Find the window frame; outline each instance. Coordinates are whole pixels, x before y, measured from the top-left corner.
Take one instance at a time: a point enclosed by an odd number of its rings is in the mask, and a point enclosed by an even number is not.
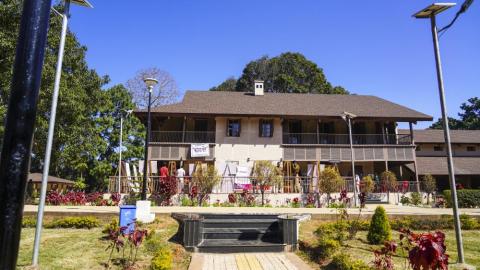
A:
[[[473,152],[477,151],[477,147],[475,146],[466,146],[466,151],[469,152]]]
[[[240,137],[241,135],[241,119],[227,119],[226,132],[226,136],[229,137]],[[235,122],[233,121],[238,122],[238,134],[235,134],[233,133],[234,129],[230,127],[231,123],[231,122]]]
[[[274,120],[272,119],[259,119],[259,137],[264,138],[269,138],[273,137],[274,131]],[[268,135],[266,135],[262,132],[264,131],[263,126],[265,124],[271,125],[270,126],[270,131]]]

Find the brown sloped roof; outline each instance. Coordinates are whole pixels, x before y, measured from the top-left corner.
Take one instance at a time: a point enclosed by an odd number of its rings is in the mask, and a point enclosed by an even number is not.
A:
[[[447,157],[417,157],[417,163],[418,173],[422,175],[428,174],[435,175],[448,175]],[[455,175],[480,175],[480,157],[454,157],[453,159],[455,170]],[[413,164],[408,164],[407,167],[413,171]]]
[[[407,121],[428,121],[433,120],[431,116],[419,112],[397,104],[374,96],[360,95],[304,94],[266,93],[264,96],[255,96],[251,93],[223,91],[187,91],[182,102],[153,108],[152,112],[165,115],[180,114],[223,115],[254,116],[308,116],[337,117],[345,111],[355,114],[359,117],[364,118],[383,118]],[[146,110],[136,110],[137,114],[144,114]]]
[[[413,130],[414,138],[415,142],[420,143],[445,143],[443,130],[433,129],[426,129],[424,130]],[[450,130],[451,143],[480,143],[480,130]],[[398,133],[405,134],[409,134],[409,130],[401,129]]]
[[[59,183],[70,184],[72,185],[76,182],[69,180],[60,178],[52,176],[48,176],[48,183]],[[42,173],[30,173],[28,179],[28,181],[32,180],[32,182],[36,183],[38,182],[42,182]]]

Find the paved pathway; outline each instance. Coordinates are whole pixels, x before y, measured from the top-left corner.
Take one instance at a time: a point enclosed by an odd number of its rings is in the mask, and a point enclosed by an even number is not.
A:
[[[164,213],[241,213],[272,214],[300,214],[323,215],[332,215],[336,214],[336,209],[328,208],[272,208],[250,207],[235,208],[231,207],[187,207],[172,206],[168,207],[152,207],[152,212],[160,214]],[[47,213],[94,214],[117,214],[120,208],[113,206],[46,206],[45,209]],[[387,205],[383,205],[389,215],[452,215],[453,212],[451,208],[428,208],[407,206]],[[466,213],[472,215],[480,216],[480,209],[460,209],[460,213]],[[24,209],[25,213],[35,213],[39,207],[35,205],[26,205]],[[373,213],[377,205],[368,205],[361,212],[368,215]],[[348,209],[350,214],[358,213],[358,209]]]
[[[223,254],[201,253],[193,253],[192,260],[188,270],[305,270],[312,269],[293,253],[235,253]]]

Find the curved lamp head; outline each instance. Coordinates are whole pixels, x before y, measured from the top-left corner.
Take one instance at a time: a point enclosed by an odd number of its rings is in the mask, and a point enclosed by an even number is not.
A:
[[[144,78],[143,80],[149,90],[155,86],[158,82],[159,81],[154,78]]]

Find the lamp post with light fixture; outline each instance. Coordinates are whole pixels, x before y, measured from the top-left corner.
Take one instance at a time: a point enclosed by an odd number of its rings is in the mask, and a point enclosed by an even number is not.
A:
[[[447,147],[447,155],[449,178],[453,208],[454,222],[455,228],[458,258],[458,263],[465,263],[464,257],[463,244],[459,214],[456,188],[456,184],[452,152],[450,134],[447,115],[444,88],[443,78],[439,48],[438,35],[436,24],[436,15],[456,5],[455,3],[435,3],[412,15],[418,19],[430,19],[436,64],[437,78],[441,108],[443,126],[445,143]]]
[[[39,249],[44,209],[47,189],[48,181],[50,160],[51,154],[54,131],[56,114],[57,104],[59,92],[65,44],[68,22],[70,3],[72,3],[90,8],[94,7],[86,0],[65,0],[63,14],[59,14],[62,18],[62,27],[55,75],[54,85],[48,131],[44,162],[43,166],[41,190],[40,195],[36,227],[32,260],[32,265],[35,266],[38,264]]]
[[[147,176],[148,170],[148,148],[150,139],[151,119],[151,97],[153,89],[153,87],[159,82],[154,78],[144,78],[144,83],[146,84],[148,92],[147,126],[145,141],[145,153],[144,158],[143,179],[143,183],[141,197],[142,200],[146,200],[148,175]]]
[[[349,132],[349,140],[351,156],[352,176],[353,183],[354,199],[354,205],[356,208],[357,204],[357,187],[355,171],[355,161],[353,145],[352,131],[351,124],[351,120],[357,117],[356,115],[348,112],[343,112],[341,115],[342,119],[347,123]]]

